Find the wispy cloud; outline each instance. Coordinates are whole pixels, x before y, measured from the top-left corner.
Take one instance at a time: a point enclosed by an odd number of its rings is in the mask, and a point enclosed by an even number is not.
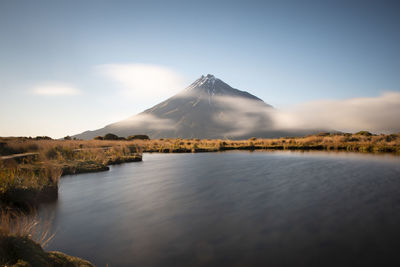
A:
[[[73,95],[77,95],[81,93],[80,90],[69,84],[58,82],[46,82],[35,86],[32,90],[33,93],[38,95],[53,96]]]
[[[144,101],[156,99],[161,99],[169,97],[173,94],[184,88],[184,79],[179,73],[169,68],[157,65],[132,63],[134,64],[107,64],[96,66],[96,70],[103,75],[117,84],[121,93],[127,97],[132,97],[140,101]]]
[[[127,119],[114,124],[112,125],[114,126],[121,127],[125,127],[136,128],[141,130],[145,129],[160,130],[170,130],[174,129],[175,122],[169,119],[157,117],[151,114],[143,114],[143,113],[131,117]]]

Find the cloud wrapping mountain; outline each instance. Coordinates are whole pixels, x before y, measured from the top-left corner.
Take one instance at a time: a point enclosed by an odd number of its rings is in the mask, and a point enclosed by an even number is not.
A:
[[[400,93],[387,93],[381,96],[373,98],[357,98],[345,100],[334,100],[316,101],[298,106],[288,110],[277,110],[257,97],[246,92],[235,89],[214,76],[210,75],[202,76],[181,92],[155,106],[125,120],[111,124],[99,130],[85,132],[76,136],[77,138],[88,139],[108,133],[112,133],[122,136],[137,134],[146,134],[153,138],[222,138],[239,139],[253,137],[270,137],[293,136],[310,134],[322,131],[342,131],[351,132],[363,130],[368,130],[374,132],[395,132],[400,130],[398,119],[400,114]]]
[[[316,101],[300,105],[288,111],[282,111],[280,116],[288,118],[288,121],[280,120],[279,114],[276,116],[276,125],[281,128],[294,127],[309,129],[317,127],[320,128],[329,128],[346,132],[353,132],[366,130],[377,133],[394,133],[400,131],[400,92],[387,92],[382,95],[377,97],[361,98],[356,98],[341,100],[326,100]]]
[[[359,98],[354,98],[342,100],[322,100],[301,104],[287,110],[273,109],[259,103],[254,103],[250,100],[237,98],[225,97],[220,97],[217,101],[223,102],[231,108],[227,118],[222,118],[216,117],[216,120],[224,121],[228,124],[235,125],[236,130],[230,134],[235,135],[247,135],[256,129],[260,131],[267,131],[272,129],[276,131],[297,131],[300,129],[313,132],[317,129],[330,131],[357,132],[363,130],[367,130],[376,133],[395,133],[400,132],[400,93],[396,92],[387,92],[382,95],[377,97]],[[270,118],[269,124],[264,123],[258,118]]]

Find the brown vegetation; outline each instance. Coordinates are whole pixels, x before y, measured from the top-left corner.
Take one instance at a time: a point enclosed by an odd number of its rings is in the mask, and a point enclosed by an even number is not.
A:
[[[7,211],[0,211],[0,265],[3,266],[93,266],[90,262],[74,257],[66,255],[60,252],[45,252],[43,249],[54,236],[51,232],[50,224],[50,220],[45,221],[40,219],[34,214],[27,215],[22,213]]]
[[[182,153],[195,152],[212,152],[230,150],[254,150],[258,149],[273,150],[328,150],[362,152],[387,152],[400,154],[400,134],[380,135],[375,135],[365,131],[354,134],[340,133],[324,133],[303,137],[290,137],[271,139],[250,138],[246,140],[174,139],[159,139],[155,140],[141,139],[122,140],[118,137],[109,135],[118,140],[50,140],[42,138],[37,139],[27,138],[0,138],[0,153],[3,157],[0,161],[0,199],[2,203],[18,204],[29,199],[33,202],[45,199],[44,195],[56,197],[58,177],[63,174],[68,174],[108,170],[107,165],[133,161],[140,161],[142,152]],[[16,157],[16,153],[26,153]]]
[[[103,171],[109,169],[107,165],[142,160],[140,148],[134,144],[127,144],[126,142],[110,141],[94,141],[56,140],[20,138],[0,138],[0,186],[0,202],[1,206],[8,205],[19,207],[23,207],[25,202],[29,206],[47,200],[56,199],[58,190],[58,180],[61,175],[88,172]]]
[[[387,152],[400,154],[400,134],[382,135],[368,135],[366,131],[355,134],[351,134],[335,133],[337,134],[324,133],[303,137],[288,137],[272,139],[261,139],[253,138],[246,140],[236,140],[182,139],[163,139],[147,141],[136,141],[135,143],[145,152],[209,152],[231,150],[253,150],[257,149],[274,150],[329,150],[359,152]]]
[[[103,137],[87,141],[66,139],[62,140],[50,140],[46,138],[0,138],[0,207],[3,211],[0,215],[0,264],[19,266],[92,266],[89,262],[57,252],[45,252],[39,244],[34,241],[34,236],[38,237],[37,241],[44,246],[51,236],[47,230],[37,230],[38,222],[21,216],[3,212],[11,207],[21,207],[25,203],[31,205],[41,201],[57,198],[58,182],[61,175],[66,174],[107,170],[107,165],[125,162],[141,160],[141,152],[183,153],[192,152],[212,152],[230,150],[253,150],[257,149],[290,150],[329,150],[361,152],[387,152],[400,154],[400,134],[382,135],[374,135],[365,131],[356,134],[330,133],[324,133],[303,137],[290,137],[271,139],[265,139],[251,138],[247,140],[171,139],[150,140],[141,136],[137,138],[132,137],[128,140],[113,136],[107,136],[116,140],[107,140]]]
[[[7,204],[12,206],[26,208],[32,205],[48,200],[56,199],[58,195],[58,181],[61,175],[61,170],[52,166],[37,167],[33,168],[30,166],[28,167],[21,163],[21,166],[5,168],[0,168],[0,195],[1,207]]]
[[[60,252],[45,252],[42,247],[53,237],[49,233],[50,225],[39,221],[32,214],[31,209],[41,202],[57,199],[58,193],[58,183],[61,175],[76,173],[108,170],[107,165],[141,160],[140,148],[134,145],[125,143],[101,141],[88,142],[76,141],[69,139],[63,141],[51,140],[44,138],[0,138],[0,266],[93,266],[92,264],[84,260],[66,255]]]

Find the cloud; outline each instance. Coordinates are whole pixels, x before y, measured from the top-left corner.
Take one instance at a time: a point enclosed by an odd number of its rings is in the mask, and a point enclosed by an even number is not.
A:
[[[319,128],[332,129],[347,132],[353,132],[362,130],[366,130],[377,133],[390,133],[400,131],[400,92],[386,92],[380,96],[364,98],[354,98],[342,100],[321,100],[303,104],[286,111],[281,111],[275,115],[276,126],[282,128],[294,127],[307,128]]]
[[[127,119],[114,124],[112,125],[123,128],[127,128],[134,127],[138,129],[142,129],[163,130],[173,130],[175,122],[169,119],[161,118],[155,116],[151,114],[146,114],[142,113],[142,114],[135,115]]]
[[[320,100],[302,104],[290,109],[282,110],[270,108],[262,102],[234,97],[219,97],[214,99],[226,107],[226,111],[221,113],[214,117],[214,120],[225,125],[229,125],[232,130],[227,135],[240,136],[257,132],[259,133],[271,131],[324,130],[334,130],[346,132],[354,132],[365,130],[377,133],[392,133],[400,131],[400,92],[387,92],[382,95],[375,97],[355,98],[340,100]]]
[[[230,130],[225,133],[226,136],[243,136],[251,133],[263,131],[271,131],[273,127],[273,122],[271,117],[273,109],[262,101],[238,97],[216,96],[215,95],[214,100],[219,106],[223,106],[225,110],[219,113],[213,118],[216,122],[221,124],[230,129]]]
[[[169,97],[173,94],[184,88],[184,81],[182,76],[173,70],[162,66],[147,64],[139,64],[135,63],[133,64],[106,64],[97,66],[96,69],[98,72],[117,84],[122,95],[126,97],[132,97],[140,101],[145,101],[157,99],[163,100],[165,98]]]
[[[68,84],[57,82],[45,82],[34,87],[32,91],[34,94],[41,95],[52,96],[73,95],[77,95],[81,93],[78,89]]]

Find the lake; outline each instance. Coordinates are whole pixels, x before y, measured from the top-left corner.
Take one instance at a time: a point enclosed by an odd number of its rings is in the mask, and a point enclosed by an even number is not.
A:
[[[46,250],[57,250],[89,260],[97,266],[201,266],[360,266],[371,265],[380,266],[391,263],[395,266],[400,266],[399,250],[400,246],[400,156],[317,152],[312,153],[290,152],[241,152],[181,154],[144,154],[143,162],[123,164],[111,167],[110,171],[66,176],[61,179],[58,201],[40,206],[40,216],[52,216],[56,235]]]

